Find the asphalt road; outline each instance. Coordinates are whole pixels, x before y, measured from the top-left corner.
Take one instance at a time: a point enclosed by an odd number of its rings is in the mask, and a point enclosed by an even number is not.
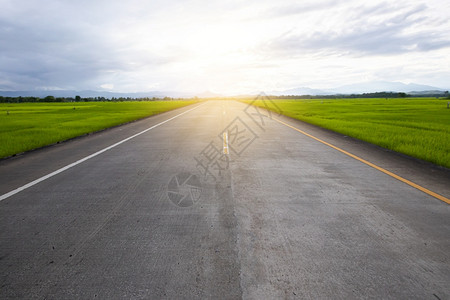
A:
[[[450,299],[450,205],[278,122],[239,102],[212,101],[199,105],[180,109],[6,160],[0,161],[0,195],[16,192],[0,201],[0,299],[155,299],[159,298],[272,299],[278,298],[299,299]],[[448,198],[450,194],[450,171],[284,117],[269,115],[304,131]],[[16,189],[93,154],[96,155],[20,191]],[[135,138],[116,144],[140,132]]]

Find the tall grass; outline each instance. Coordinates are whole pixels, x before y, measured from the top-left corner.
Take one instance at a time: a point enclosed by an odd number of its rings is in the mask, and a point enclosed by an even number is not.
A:
[[[95,102],[73,103],[28,103],[0,104],[0,158],[9,156],[26,151],[100,130],[184,106],[195,103],[195,101],[154,101],[150,102]]]
[[[447,100],[443,99],[425,98],[387,99],[340,99],[332,100],[328,99],[306,100],[273,100],[285,115],[362,140],[442,166],[450,168],[450,109],[447,109]],[[255,105],[264,106],[262,102],[256,102]]]

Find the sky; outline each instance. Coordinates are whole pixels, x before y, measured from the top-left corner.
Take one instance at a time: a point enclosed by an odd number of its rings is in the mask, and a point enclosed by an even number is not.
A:
[[[182,0],[126,0],[0,0],[0,90],[90,90],[120,92],[173,91],[192,93],[211,92],[225,94],[241,94],[265,91],[277,91],[301,87],[320,88],[331,88],[354,83],[376,81],[395,81],[430,85],[442,88],[450,88],[450,0],[401,0],[373,1],[351,0],[342,1],[238,0]]]

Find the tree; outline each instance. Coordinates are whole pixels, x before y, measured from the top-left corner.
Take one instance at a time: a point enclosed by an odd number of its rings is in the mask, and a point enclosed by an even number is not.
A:
[[[82,101],[81,100],[81,97],[78,95],[75,96],[75,101],[78,102]]]
[[[53,96],[48,96],[44,98],[44,102],[55,102],[55,97]]]

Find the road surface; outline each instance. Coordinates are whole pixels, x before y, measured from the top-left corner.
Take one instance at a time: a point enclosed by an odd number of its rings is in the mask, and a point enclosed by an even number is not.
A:
[[[130,299],[185,298],[248,299],[450,299],[450,205],[432,196],[281,123],[285,123],[396,174],[446,198],[450,196],[450,171],[416,160],[325,130],[284,117],[257,110],[240,102],[209,101],[151,117],[146,119],[5,160],[0,162],[0,265],[0,299]]]

